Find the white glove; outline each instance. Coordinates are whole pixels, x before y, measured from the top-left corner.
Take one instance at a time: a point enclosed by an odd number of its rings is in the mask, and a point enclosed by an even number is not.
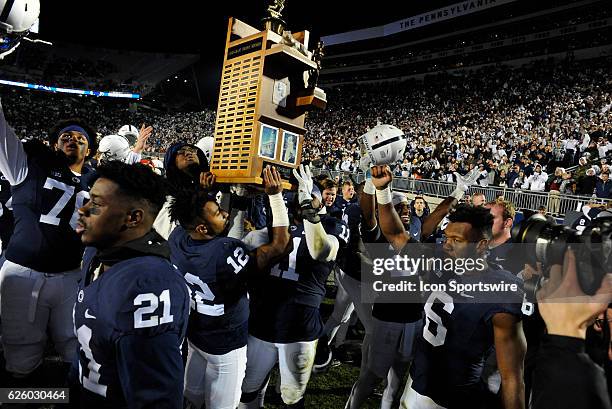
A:
[[[474,184],[478,178],[480,174],[478,168],[474,168],[473,170],[463,177],[457,172],[453,173],[456,179],[457,183],[456,187],[451,196],[457,199],[457,200],[461,200],[468,189],[470,185]]]
[[[299,172],[294,168],[293,173],[298,182],[298,199],[300,204],[306,201],[311,201],[312,199],[311,193],[313,188],[313,182],[312,175],[310,171],[309,166],[300,165]]]

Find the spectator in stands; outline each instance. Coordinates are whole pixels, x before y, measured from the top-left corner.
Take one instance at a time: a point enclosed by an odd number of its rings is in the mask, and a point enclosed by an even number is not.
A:
[[[609,173],[605,172],[602,172],[601,177],[596,183],[595,191],[596,197],[601,198],[607,199],[612,198],[612,181],[609,180]]]
[[[526,179],[524,184],[522,186],[523,189],[528,189],[532,191],[538,191],[542,192],[545,191],[545,187],[546,183],[548,177],[546,173],[542,171],[542,167],[540,164],[536,164],[534,173]]]
[[[489,183],[489,179],[488,174],[489,174],[486,169],[484,164],[479,164],[479,169],[480,175],[476,182],[482,187],[488,187]]]
[[[508,187],[507,182],[507,174],[505,170],[500,170],[499,174],[495,175],[495,179],[493,184],[496,186],[503,187],[503,188]]]
[[[590,167],[587,163],[588,162],[586,157],[581,157],[579,160],[579,165],[577,169],[576,169],[574,173],[576,180],[580,186],[581,183],[581,179],[585,177]]]
[[[511,168],[513,169],[508,173],[507,178],[507,186],[510,187],[514,187],[514,183],[517,178],[519,177],[520,167],[519,165],[515,165]]]
[[[572,176],[571,172],[567,171],[563,173],[562,177],[562,181],[559,189],[561,194],[568,195],[572,195],[576,194],[576,182],[572,177]]]
[[[550,176],[547,182],[547,190],[549,191],[548,206],[551,212],[555,214],[559,212],[560,200],[559,196],[560,194],[561,185],[563,182],[563,175],[565,172],[565,168],[557,167],[554,174]]]
[[[526,180],[525,173],[523,170],[520,170],[518,174],[518,177],[514,179],[514,181],[511,187],[515,189],[520,189],[524,185]]]
[[[578,180],[578,184],[579,194],[591,196],[594,195],[595,187],[596,187],[597,179],[595,169],[589,168],[586,172],[586,176]]]

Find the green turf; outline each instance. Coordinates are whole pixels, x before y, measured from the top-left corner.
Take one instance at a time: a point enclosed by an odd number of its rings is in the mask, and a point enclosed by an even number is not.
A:
[[[327,372],[323,374],[313,374],[308,384],[305,395],[307,409],[343,409],[348,398],[352,385],[357,378],[359,373],[359,367],[347,364],[342,365],[332,368]],[[270,385],[267,391],[265,405],[265,409],[280,409],[284,407],[280,401],[279,397],[275,395],[273,386],[278,376],[278,371],[274,370],[271,379]],[[363,408],[372,409],[380,407],[380,395],[382,388],[380,387],[375,391],[379,394],[369,398]]]

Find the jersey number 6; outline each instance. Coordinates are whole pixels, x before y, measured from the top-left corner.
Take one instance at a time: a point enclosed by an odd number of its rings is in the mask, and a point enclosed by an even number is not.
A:
[[[443,345],[445,341],[447,330],[443,324],[442,317],[434,310],[434,306],[440,313],[445,312],[450,315],[454,309],[453,297],[443,292],[433,292],[428,298],[424,307],[426,321],[423,330],[423,338],[435,347]],[[441,304],[442,308],[438,308]]]

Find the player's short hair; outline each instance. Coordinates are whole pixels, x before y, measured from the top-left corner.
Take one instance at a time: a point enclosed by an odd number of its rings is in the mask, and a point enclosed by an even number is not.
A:
[[[173,192],[173,197],[170,202],[169,212],[172,222],[177,221],[184,228],[188,230],[192,230],[200,223],[201,219],[202,210],[206,203],[211,201],[216,203],[216,199],[214,194],[198,187],[196,188],[184,188]]]
[[[334,180],[328,178],[321,180],[319,183],[321,190],[321,191],[329,189],[338,188],[338,185]]]
[[[454,211],[449,214],[449,222],[454,223],[467,223],[472,226],[472,230],[478,233],[480,237],[489,240],[492,236],[492,228],[494,219],[489,209],[482,207],[476,207],[465,204],[461,204],[456,207]]]
[[[354,186],[353,181],[349,179],[345,179],[342,184],[343,187],[348,185],[349,186]]]
[[[512,202],[508,201],[503,198],[498,198],[495,200],[491,201],[486,204],[488,206],[500,206],[503,210],[503,219],[505,220],[509,218],[514,220],[516,214],[516,210],[514,205]]]
[[[126,197],[139,201],[144,201],[149,206],[149,211],[153,216],[157,215],[163,206],[166,200],[166,187],[164,179],[153,171],[150,167],[140,164],[133,164],[129,165],[120,161],[110,161],[100,165],[97,169],[97,174],[98,178],[104,178],[113,182],[118,186],[120,194]]]

